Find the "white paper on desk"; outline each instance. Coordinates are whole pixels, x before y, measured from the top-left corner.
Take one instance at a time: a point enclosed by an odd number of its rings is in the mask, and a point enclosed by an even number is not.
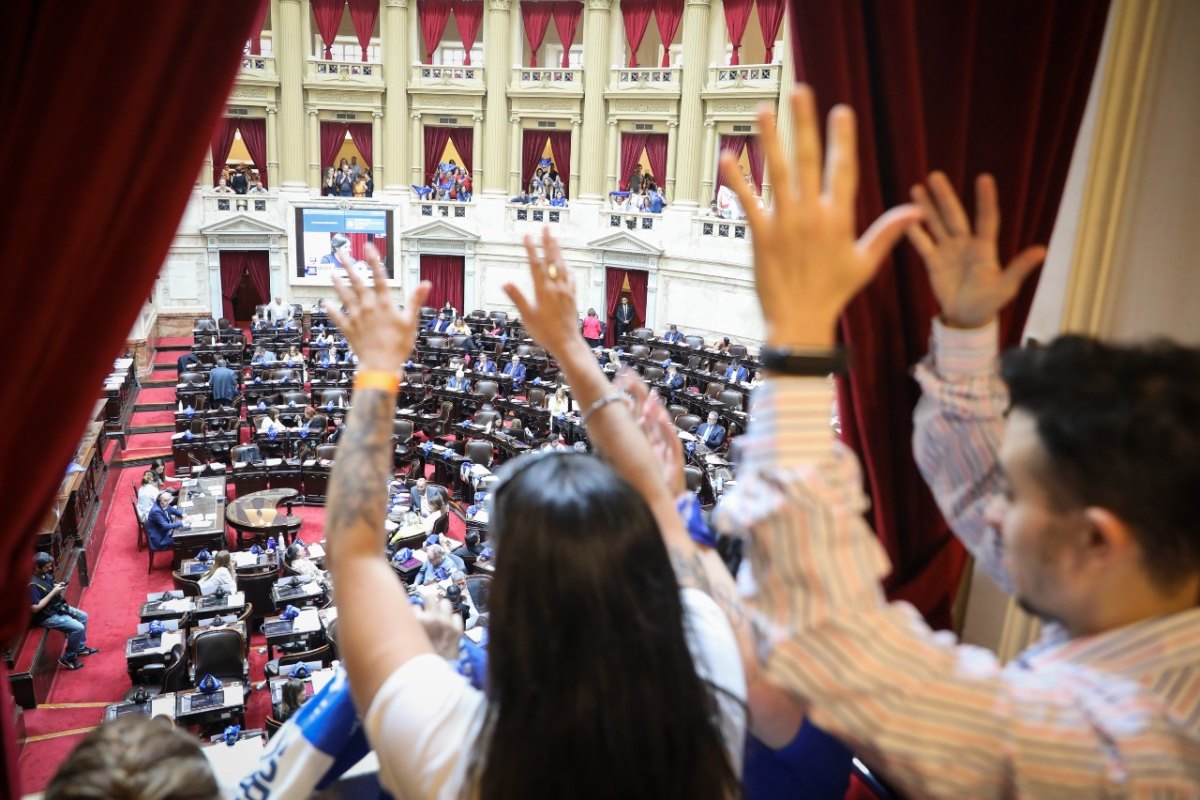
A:
[[[311,581],[302,587],[306,594],[316,594],[321,592],[321,586],[319,582],[315,581]]]
[[[265,465],[269,467],[280,466],[283,462],[283,458],[269,458],[265,460]]]
[[[158,695],[151,700],[151,716],[165,716],[171,719],[175,719],[176,697],[175,693],[169,693],[164,695]]]
[[[678,436],[681,440],[686,441],[696,441],[696,437],[692,434],[688,432],[680,430],[678,432]]]
[[[160,609],[169,612],[184,612],[193,610],[194,604],[191,599],[183,598],[185,599],[178,599],[165,601],[160,605]]]
[[[303,462],[303,467],[310,467],[315,466],[317,462],[316,459],[308,459]]]
[[[322,545],[318,544],[308,545],[308,554],[310,559],[319,559],[325,557],[326,553]]]
[[[244,567],[257,564],[258,555],[247,551],[238,551],[231,554],[231,559],[236,567]]]
[[[234,469],[239,469],[243,468],[247,466],[249,462],[239,461],[233,461],[232,465]]]
[[[321,630],[322,624],[317,609],[312,607],[308,607],[300,610],[300,613],[293,623],[293,632],[298,633],[304,633],[315,632]]]
[[[312,674],[312,682],[314,694],[320,692],[334,677],[337,672],[333,669],[323,669]]]
[[[160,646],[154,650],[165,653],[175,646],[182,644],[182,632],[174,631],[176,632],[165,632],[161,635]]]

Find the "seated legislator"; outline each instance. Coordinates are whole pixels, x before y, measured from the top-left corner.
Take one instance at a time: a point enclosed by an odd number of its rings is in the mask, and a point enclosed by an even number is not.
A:
[[[462,622],[464,630],[470,630],[477,624],[479,616],[469,597],[457,583],[453,582],[453,575],[462,573],[458,570],[452,570],[451,575],[452,584],[445,588],[445,600],[449,603],[451,614],[459,616]]]
[[[236,372],[228,367],[225,358],[219,355],[216,360],[215,365],[210,374],[211,394],[213,402],[218,407],[231,404],[235,401],[238,393],[238,376]]]
[[[709,412],[706,422],[699,425],[692,431],[700,442],[711,449],[718,448],[724,441],[726,433],[725,428],[718,423],[718,412]]]
[[[760,300],[770,336],[763,360],[772,377],[755,395],[736,488],[723,498],[716,520],[728,532],[749,533],[758,593],[755,610],[767,676],[804,705],[811,721],[855,750],[898,794],[929,798],[1199,797],[1200,788],[1200,549],[1195,509],[1200,478],[1200,350],[1163,341],[1118,346],[1074,334],[998,356],[999,316],[1045,257],[1045,247],[1028,247],[1005,265],[998,260],[1000,220],[995,179],[978,177],[973,217],[967,215],[948,177],[936,172],[911,192],[916,205],[891,209],[854,242],[856,153],[852,112],[834,107],[826,194],[776,205],[773,214],[750,214]],[[828,418],[833,392],[826,373],[846,356],[837,349],[836,320],[905,233],[924,261],[941,315],[933,321],[929,353],[914,372],[923,394],[914,413],[913,456],[952,530],[992,579],[1044,622],[1039,642],[1005,663],[981,647],[957,645],[952,634],[932,630],[910,604],[887,601],[881,581],[892,571],[887,554],[864,520],[863,470],[852,450],[837,441]],[[760,126],[773,186],[820,187],[820,147],[805,147],[786,162],[772,126]],[[796,142],[819,142],[814,97],[803,87],[795,95]],[[787,356],[823,354],[810,368]],[[727,154],[722,165],[731,180],[737,165]]]
[[[685,380],[683,375],[679,373],[676,364],[671,362],[661,380],[663,386],[672,391],[678,391],[683,388]]]
[[[303,576],[310,579],[319,579],[323,577],[323,573],[319,566],[310,558],[307,548],[299,542],[293,542],[285,552],[285,564],[291,569]]]
[[[462,317],[457,317],[454,321],[453,325],[449,328],[448,332],[452,335],[471,336],[473,332]]]
[[[725,383],[740,383],[745,382],[748,376],[748,370],[736,360],[729,364],[723,375]]]
[[[476,531],[472,530],[465,534],[464,544],[460,545],[450,552],[460,558],[471,557],[478,557],[484,548],[480,541],[480,534]]]
[[[513,354],[510,363],[505,365],[502,373],[511,377],[514,388],[519,388],[526,376],[526,367],[521,363],[519,355]]]
[[[430,512],[430,504],[435,497],[439,496],[440,492],[439,487],[427,483],[424,477],[418,479],[410,491],[410,508],[426,517]]]
[[[308,698],[305,681],[298,678],[289,678],[282,687],[280,701],[274,705],[273,712],[274,718],[280,722],[285,722],[297,711],[301,708]]]
[[[493,375],[497,374],[497,367],[496,363],[490,354],[484,353],[479,359],[475,368],[475,371],[480,374]]]
[[[217,594],[231,595],[237,591],[236,575],[232,565],[230,553],[226,550],[222,550],[216,553],[208,570],[198,581],[202,596]]]
[[[188,527],[185,523],[173,518],[181,518],[185,515],[176,507],[170,504],[174,497],[168,492],[163,491],[159,495],[157,501],[147,516],[145,523],[150,548],[156,551],[170,550],[174,545],[173,530]]]
[[[95,648],[89,648],[86,643],[88,615],[80,609],[72,608],[62,596],[66,583],[57,583],[53,580],[54,560],[48,552],[36,552],[34,558],[34,572],[29,584],[29,593],[33,625],[63,632],[67,638],[66,650],[59,659],[60,666],[75,671],[83,666],[77,659],[100,652]]]
[[[142,483],[138,490],[137,507],[139,518],[144,521],[157,500],[161,490],[157,477],[152,470],[146,470],[142,476]]]
[[[262,419],[258,429],[258,433],[268,434],[273,430],[279,433],[286,431],[287,427],[283,422],[279,420],[279,413],[277,409],[273,408],[269,408]]]
[[[451,568],[465,572],[465,564],[459,557],[447,552],[441,544],[433,544],[425,548],[427,559],[417,573],[413,585],[421,585],[435,583],[449,577]]]
[[[268,366],[276,363],[276,357],[273,352],[265,349],[261,346],[257,346],[251,360],[251,365],[264,366]]]
[[[452,323],[448,315],[444,312],[439,312],[438,316],[430,319],[425,328],[426,331],[437,333],[446,333],[449,329]]]
[[[304,357],[297,344],[292,344],[283,358],[283,362],[286,366],[293,367],[302,367],[304,364]]]
[[[671,324],[663,337],[663,341],[670,343],[681,343],[684,339],[684,335],[677,328],[676,324]]]
[[[466,392],[470,392],[470,383],[464,376],[464,372],[460,367],[451,378],[449,378],[444,385],[444,388],[456,391]]]

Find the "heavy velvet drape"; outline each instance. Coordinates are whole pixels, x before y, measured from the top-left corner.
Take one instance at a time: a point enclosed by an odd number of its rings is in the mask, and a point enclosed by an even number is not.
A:
[[[475,42],[483,14],[483,0],[459,0],[453,4],[453,11],[461,42],[464,49],[464,65],[471,65],[471,51]]]
[[[11,303],[7,322],[32,346],[13,348],[7,363],[11,375],[20,376],[20,391],[5,392],[0,399],[4,419],[21,422],[0,427],[0,483],[8,500],[0,533],[0,639],[7,642],[28,623],[32,547],[74,454],[107,375],[163,264],[218,121],[261,2],[219,4],[200,0],[141,5],[137,12],[138,46],[114,47],[112,43],[129,39],[130,18],[106,4],[78,4],[65,14],[57,4],[18,3],[7,6],[0,50],[0,105],[4,119],[22,121],[0,127],[5,152],[20,152],[26,163],[37,164],[43,186],[70,187],[70,192],[32,193],[0,216],[0,241],[50,243],[36,249],[36,268],[9,270],[5,290],[24,301]],[[11,695],[0,691],[0,733],[5,757],[0,778],[0,796],[20,797]],[[155,180],[128,181],[130,164]],[[112,202],[114,186],[121,186],[121,202]]]
[[[363,162],[362,166],[369,170],[373,168],[373,123],[366,123],[349,123],[347,127],[352,140],[362,156]]]
[[[427,64],[433,64],[433,54],[439,45],[452,8],[448,0],[418,0],[417,6],[419,28],[426,56],[425,60]]]
[[[730,65],[738,65],[740,61],[739,53],[742,41],[755,0],[723,0],[724,13],[729,40],[732,46],[732,51],[730,61]]]
[[[661,190],[665,191],[666,183],[666,172],[668,141],[668,134],[647,134],[645,147],[651,173],[655,182]]]
[[[221,317],[234,321],[233,297],[240,284],[243,273],[248,275],[263,304],[271,301],[269,278],[268,252],[264,250],[248,251],[222,250],[220,254],[220,270],[223,307]]]
[[[233,118],[222,118],[215,124],[211,138],[212,174],[212,187],[217,186],[222,171],[225,165],[241,121]]]
[[[570,197],[570,191],[569,178],[571,158],[571,132],[564,130],[554,130],[548,134],[554,164],[557,170],[564,189],[564,196]]]
[[[554,4],[550,2],[521,2],[521,13],[524,30],[530,47],[530,67],[537,67],[537,52],[540,48],[552,17]]]
[[[621,134],[620,145],[620,165],[621,171],[619,177],[620,188],[624,190],[630,189],[628,183],[633,171],[646,147],[648,135],[642,133],[626,132]]]
[[[440,308],[448,301],[461,312],[464,306],[464,268],[465,261],[463,256],[431,254],[421,254],[420,259],[420,277],[422,281],[427,280],[432,283],[432,289],[426,303],[435,308]]]
[[[758,19],[766,50],[764,60],[767,64],[774,62],[774,46],[781,28],[787,6],[787,0],[757,0]]]
[[[356,37],[361,49],[361,60],[364,62],[368,61],[368,48],[375,29],[380,7],[379,0],[349,0],[349,10]]]
[[[996,176],[1001,202],[1000,258],[1005,261],[1026,245],[1049,241],[1096,62],[1107,14],[1108,0],[1079,0],[1070,3],[1029,0],[1000,4],[959,0],[791,0],[798,76],[813,85],[825,115],[835,103],[848,103],[858,111],[861,179],[858,203],[859,224],[865,226],[885,209],[908,200],[910,187],[934,169],[944,170],[972,207],[974,175],[987,170]],[[962,549],[950,535],[910,456],[911,414],[919,391],[907,372],[926,352],[930,321],[937,310],[919,257],[905,244],[843,315],[840,332],[856,358],[849,378],[839,383],[843,437],[862,459],[871,505],[869,519],[895,567],[886,586],[891,597],[911,601],[934,626],[946,627],[964,559]],[[1018,341],[1037,281],[1031,280],[1002,318],[1002,342],[1011,345]]]
[[[527,189],[536,170],[548,139],[548,135],[546,131],[538,129],[527,129],[523,131],[522,150],[522,189]]]
[[[311,4],[314,20],[319,34],[325,47],[324,58],[328,60],[332,58],[332,47],[339,29],[345,8],[346,0],[311,0]]]
[[[319,147],[322,158],[322,177],[325,169],[332,166],[336,169],[339,165],[335,160],[337,155],[344,143],[346,135],[350,128],[349,123],[322,121],[319,126],[320,140]]]
[[[636,316],[635,327],[645,325],[648,282],[648,273],[644,271],[609,267],[606,271],[606,304],[607,324],[605,338],[606,346],[613,347],[616,342],[615,314],[621,298],[624,284],[627,278],[630,288],[628,294]]]
[[[269,3],[261,3],[258,13],[253,22],[249,40],[249,53],[252,55],[261,55],[261,38],[270,5]]]
[[[653,0],[622,0],[621,9],[627,43],[630,51],[628,66],[633,68],[638,66],[637,53],[645,34],[654,6]]]
[[[561,62],[563,68],[569,68],[569,52],[573,43],[582,12],[582,4],[576,0],[560,0],[552,3],[555,27],[558,34],[563,51]]]
[[[251,158],[252,164],[258,171],[261,183],[264,189],[268,187],[267,159],[266,150],[266,119],[243,119],[237,122],[237,127],[241,134],[242,140]]]
[[[658,28],[663,49],[663,56],[661,66],[665,68],[670,66],[670,47],[673,42],[682,18],[684,3],[680,0],[656,0],[654,7],[654,16]],[[784,0],[773,0],[780,3]]]
[[[440,160],[451,137],[452,128],[432,126],[425,126],[424,131],[424,152],[426,185],[435,174]]]

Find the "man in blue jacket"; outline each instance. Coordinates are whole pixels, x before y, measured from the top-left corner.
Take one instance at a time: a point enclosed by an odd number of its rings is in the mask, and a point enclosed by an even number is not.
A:
[[[707,422],[698,426],[693,431],[697,438],[706,446],[711,449],[718,448],[724,441],[726,433],[725,428],[718,423],[718,414],[715,412],[709,412]]]
[[[217,406],[231,405],[237,396],[238,388],[237,373],[228,367],[224,358],[219,356],[216,360],[216,365],[212,370],[210,376],[212,399]]]
[[[724,374],[724,380],[728,383],[740,383],[745,382],[748,376],[748,372],[746,368],[742,366],[735,360],[729,365]]]
[[[184,522],[172,518],[183,518],[183,512],[170,504],[173,496],[168,492],[161,492],[155,505],[147,516],[145,524],[150,548],[155,551],[170,550],[174,545],[173,530],[188,527]]]
[[[526,366],[520,363],[520,357],[515,354],[512,357],[511,362],[504,367],[503,374],[511,376],[514,389],[519,388],[523,382],[526,375]]]

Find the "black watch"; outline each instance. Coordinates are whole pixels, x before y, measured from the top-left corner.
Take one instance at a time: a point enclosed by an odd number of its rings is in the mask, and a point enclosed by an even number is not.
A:
[[[834,373],[842,373],[848,370],[850,360],[848,350],[840,347],[827,350],[811,350],[782,347],[763,347],[760,353],[760,361],[767,370],[779,374],[797,376],[822,377]]]

